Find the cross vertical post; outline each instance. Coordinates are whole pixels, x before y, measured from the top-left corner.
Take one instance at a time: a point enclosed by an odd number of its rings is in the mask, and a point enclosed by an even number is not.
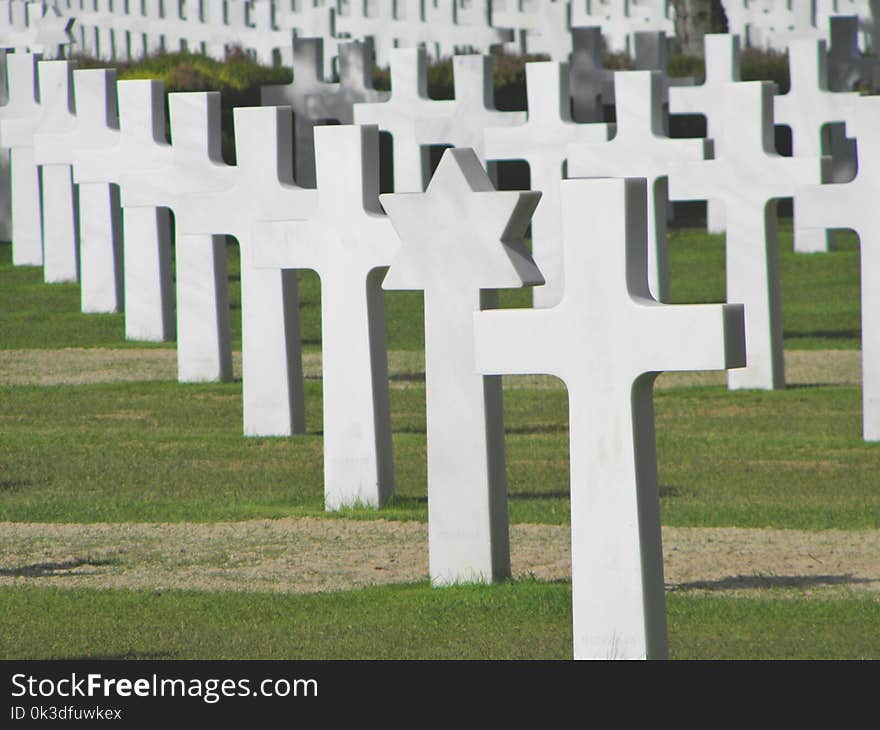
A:
[[[543,280],[521,241],[540,194],[532,192],[496,192],[473,149],[447,149],[425,193],[386,194],[379,197],[402,242],[382,287],[424,291],[428,490],[430,575],[434,584],[496,580],[509,576],[510,568],[501,379],[477,375],[474,369],[473,313],[493,306],[497,300],[495,289],[539,284]]]

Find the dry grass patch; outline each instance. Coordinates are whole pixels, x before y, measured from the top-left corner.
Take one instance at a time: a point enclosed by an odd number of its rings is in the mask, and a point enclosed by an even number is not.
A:
[[[0,528],[0,585],[58,586],[80,588],[172,590],[179,589],[309,593],[422,581],[427,577],[427,527],[424,523],[305,518],[208,524],[71,524],[3,523]],[[731,528],[667,528],[663,529],[666,582],[670,590],[753,595],[780,588],[801,595],[823,597],[880,592],[880,531],[808,531]],[[570,532],[567,526],[525,524],[511,526],[513,575],[550,581],[570,579]]]

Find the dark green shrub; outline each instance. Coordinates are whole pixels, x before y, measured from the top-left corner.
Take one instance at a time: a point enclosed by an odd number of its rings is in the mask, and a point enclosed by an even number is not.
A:
[[[779,94],[787,93],[790,88],[788,56],[784,53],[773,51],[747,48],[742,50],[741,59],[741,76],[743,81],[760,80],[768,80],[776,82]]]

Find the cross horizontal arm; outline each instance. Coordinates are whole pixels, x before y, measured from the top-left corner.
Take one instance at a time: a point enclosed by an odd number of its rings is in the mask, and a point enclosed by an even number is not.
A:
[[[673,201],[707,200],[718,197],[720,192],[716,183],[718,177],[714,170],[723,163],[719,160],[705,160],[690,162],[676,169],[674,173],[669,176],[669,199]]]
[[[861,212],[853,203],[855,198],[853,189],[858,183],[846,183],[842,184],[810,185],[800,186],[794,194],[794,205],[798,213],[798,227],[806,229],[850,228],[856,230],[861,227],[863,219]]]
[[[567,361],[564,344],[568,338],[560,337],[559,328],[560,313],[558,308],[527,310],[491,310],[474,313],[475,361],[477,373],[503,375],[529,373],[542,373],[559,377],[564,380],[567,374],[559,365]]]
[[[744,308],[742,304],[704,304],[667,306],[648,299],[637,299],[641,334],[639,338],[640,345],[636,350],[637,375],[646,372],[717,370],[742,367],[746,366]]]

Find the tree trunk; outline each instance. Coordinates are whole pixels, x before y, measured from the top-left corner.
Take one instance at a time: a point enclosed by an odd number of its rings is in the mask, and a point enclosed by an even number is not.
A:
[[[722,33],[727,31],[727,20],[720,0],[674,0],[676,39],[679,52],[686,55],[702,57],[704,53],[703,42],[703,36],[707,33]]]

